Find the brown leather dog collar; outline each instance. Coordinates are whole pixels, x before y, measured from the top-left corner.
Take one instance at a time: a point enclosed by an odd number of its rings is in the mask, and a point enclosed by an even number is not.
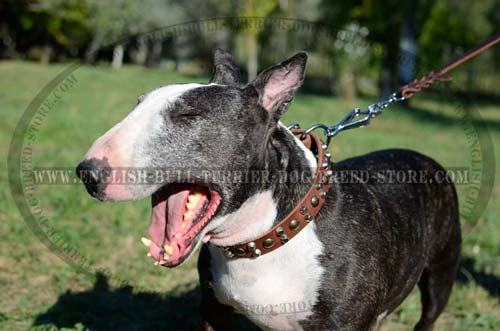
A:
[[[324,202],[331,184],[332,171],[331,169],[330,154],[326,151],[326,147],[317,135],[312,132],[301,139],[302,143],[316,155],[317,159],[317,172],[311,188],[294,209],[287,216],[264,235],[251,241],[232,246],[223,247],[226,256],[230,258],[255,258],[273,251],[284,245],[306,227],[309,223],[313,221],[320,210]],[[301,129],[293,129],[292,133],[300,139],[304,131]]]

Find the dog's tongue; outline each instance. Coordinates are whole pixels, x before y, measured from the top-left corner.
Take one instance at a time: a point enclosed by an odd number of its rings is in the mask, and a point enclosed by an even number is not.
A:
[[[203,215],[203,209],[208,203],[208,197],[206,192],[189,187],[174,192],[170,194],[164,192],[160,192],[153,196],[152,202],[153,206],[149,229],[149,234],[152,240],[153,244],[148,244],[151,256],[158,261],[163,259],[167,259],[166,254],[173,260],[179,259],[184,253],[185,248],[189,245],[193,235],[197,235],[192,231],[200,231],[199,220]]]
[[[179,230],[183,220],[183,216],[186,210],[186,201],[190,191],[188,190],[183,190],[170,195],[167,199],[157,203],[153,200],[153,209],[150,222],[149,233],[153,241],[157,246],[161,247],[166,237],[168,241],[172,241],[174,236]]]
[[[183,190],[170,196],[167,201],[167,224],[166,233],[168,241],[171,242],[173,241],[174,235],[178,233],[181,227],[186,209],[186,205],[187,199],[190,193],[190,190]]]

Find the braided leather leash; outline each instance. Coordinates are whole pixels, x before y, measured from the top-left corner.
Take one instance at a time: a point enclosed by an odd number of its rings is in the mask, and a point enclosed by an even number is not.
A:
[[[342,131],[354,128],[361,127],[368,125],[371,119],[381,114],[383,110],[393,103],[402,101],[411,98],[415,93],[430,87],[435,81],[447,81],[451,80],[451,76],[445,76],[448,72],[490,48],[500,42],[500,33],[474,48],[470,50],[452,62],[444,66],[435,72],[431,72],[419,79],[416,79],[408,84],[400,88],[398,92],[393,93],[386,99],[370,105],[365,111],[358,108],[354,109],[343,118],[337,124],[329,126],[322,123],[315,124],[304,131],[302,138],[313,131],[319,129],[323,129],[323,132],[326,137],[326,145],[329,145],[331,139]],[[299,128],[298,124],[291,124],[288,128]]]
[[[410,98],[415,93],[427,88],[431,86],[436,81],[448,81],[452,79],[451,77],[443,76],[448,72],[483,52],[489,48],[500,42],[500,34],[496,35],[475,48],[470,50],[449,64],[444,66],[435,72],[431,72],[419,79],[417,79],[400,88],[399,94],[406,99]]]

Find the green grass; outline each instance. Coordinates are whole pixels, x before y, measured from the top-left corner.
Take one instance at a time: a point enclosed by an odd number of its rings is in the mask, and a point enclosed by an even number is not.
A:
[[[0,330],[159,330],[194,330],[197,322],[197,288],[196,257],[177,269],[154,268],[139,240],[147,231],[149,215],[149,199],[127,203],[101,203],[90,198],[81,185],[41,186],[35,189],[50,226],[58,232],[63,242],[67,242],[86,258],[94,273],[103,267],[107,276],[92,277],[63,262],[37,239],[20,216],[9,193],[6,162],[1,162],[0,169],[0,286]],[[96,138],[124,116],[134,106],[138,94],[171,82],[206,81],[166,72],[126,66],[120,72],[104,67],[81,67],[74,72],[78,82],[73,89],[66,93],[45,121],[35,143],[33,160],[34,166],[75,166]],[[465,132],[454,109],[455,99],[445,101],[422,95],[412,100],[413,111],[395,107],[374,121],[369,128],[344,133],[333,141],[331,149],[336,160],[378,149],[393,147],[409,148],[430,155],[446,167],[471,165],[470,150]],[[500,182],[497,178],[487,209],[474,227],[464,220],[465,237],[461,272],[448,306],[438,323],[437,330],[455,330],[494,331],[500,327]],[[41,88],[67,66],[61,65],[42,66],[21,62],[0,62],[0,149],[6,160],[12,133],[22,113]],[[298,122],[303,126],[317,122],[334,123],[354,105],[348,101],[324,96],[298,95],[283,121],[287,123]],[[416,290],[383,325],[383,330],[410,330],[420,314],[418,295]],[[500,157],[500,108],[498,104],[481,104],[473,107],[482,115],[482,120],[475,118],[476,123],[487,123],[494,144],[494,154]],[[468,188],[462,184],[459,188],[460,201],[465,198]],[[364,106],[374,100],[360,99],[357,104]]]

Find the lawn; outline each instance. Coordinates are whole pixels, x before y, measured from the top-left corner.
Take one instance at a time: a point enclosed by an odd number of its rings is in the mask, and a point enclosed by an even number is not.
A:
[[[18,212],[9,189],[6,160],[12,133],[22,114],[39,91],[67,65],[53,65],[46,67],[24,62],[0,62],[0,149],[4,158],[0,164],[0,300],[0,330],[194,330],[198,319],[196,257],[177,269],[155,268],[138,239],[146,234],[150,214],[149,199],[126,203],[102,203],[90,198],[82,185],[52,185],[36,186],[35,193],[48,220],[47,225],[57,236],[56,245],[69,245],[85,259],[87,272],[66,263],[39,241]],[[206,78],[189,77],[167,72],[130,66],[116,71],[104,66],[78,68],[74,73],[77,83],[61,97],[40,128],[33,149],[33,166],[75,167],[94,140],[131,110],[139,94],[165,84],[175,82],[206,81]],[[494,148],[487,156],[500,155],[500,105],[486,102],[469,105],[474,117],[464,124],[456,110],[461,101],[451,96],[445,97],[439,94],[417,96],[411,103],[412,109],[394,107],[373,122],[371,127],[344,133],[332,141],[331,150],[335,160],[379,149],[394,147],[409,148],[430,155],[446,167],[471,167],[474,158],[467,123],[488,128]],[[435,330],[491,331],[500,329],[500,180],[496,179],[488,205],[477,222],[468,219],[466,207],[461,208],[465,234],[461,269],[448,306]],[[327,96],[299,94],[284,119],[285,123],[299,122],[303,127],[317,122],[333,123],[355,105],[347,101]],[[418,318],[420,310],[417,290],[383,323],[382,330],[410,330]],[[457,185],[462,206],[467,205],[468,184]],[[365,106],[374,100],[361,98],[357,106]]]

